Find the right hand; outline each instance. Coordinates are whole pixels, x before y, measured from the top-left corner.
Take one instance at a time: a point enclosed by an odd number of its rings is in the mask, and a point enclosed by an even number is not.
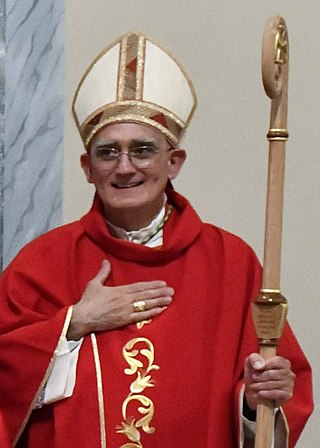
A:
[[[79,302],[73,306],[73,312],[67,336],[67,340],[77,340],[87,334],[92,332],[113,330],[134,323],[152,318],[163,312],[171,303],[174,292],[173,288],[167,286],[166,282],[162,281],[156,281],[142,282],[112,287],[104,286],[105,281],[109,277],[111,270],[111,266],[109,260],[103,260],[101,268],[95,277],[89,281],[83,294]],[[145,311],[138,312],[134,310],[133,303],[140,301],[145,301]]]

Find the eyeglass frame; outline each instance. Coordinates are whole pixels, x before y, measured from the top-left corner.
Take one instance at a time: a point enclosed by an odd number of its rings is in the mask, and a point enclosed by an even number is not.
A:
[[[120,161],[122,155],[126,155],[133,166],[137,168],[146,168],[152,165],[156,158],[155,156],[161,152],[161,149],[154,145],[146,142],[141,142],[140,146],[134,146],[126,151],[118,150],[114,145],[103,143],[96,145],[97,152],[105,150],[113,151],[114,156],[108,160],[103,160],[103,155],[100,155],[104,163],[110,164],[110,168],[116,166]],[[135,157],[132,152],[139,148],[152,148],[154,152],[150,153],[147,157],[140,159]],[[164,149],[168,151],[175,149],[172,145],[169,147]],[[93,154],[91,149],[90,156],[94,155]],[[99,157],[99,154],[95,154],[96,157]]]

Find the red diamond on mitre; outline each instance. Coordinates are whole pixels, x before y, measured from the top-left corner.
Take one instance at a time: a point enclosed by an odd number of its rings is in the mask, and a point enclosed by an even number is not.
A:
[[[159,114],[155,115],[151,117],[150,118],[167,128],[168,128],[167,121],[166,122],[166,117],[162,114]]]
[[[89,125],[95,126],[99,123],[101,118],[103,114],[103,112],[100,113],[93,118],[88,124]]]
[[[128,69],[134,73],[136,73],[137,67],[137,58],[134,59],[130,62],[128,63],[126,67],[128,68],[126,69]]]

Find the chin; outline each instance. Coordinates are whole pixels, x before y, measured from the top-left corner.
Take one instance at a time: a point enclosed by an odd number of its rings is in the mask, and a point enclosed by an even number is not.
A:
[[[121,212],[125,213],[126,211],[131,212],[135,210],[143,212],[147,209],[151,211],[153,209],[157,210],[159,207],[159,198],[152,198],[148,197],[140,198],[121,197],[117,196],[119,197],[114,197],[114,201],[103,201],[105,210],[113,210],[118,213]]]

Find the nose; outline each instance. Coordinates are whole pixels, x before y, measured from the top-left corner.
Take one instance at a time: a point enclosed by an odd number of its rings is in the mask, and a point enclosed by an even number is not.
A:
[[[128,152],[120,152],[116,167],[116,172],[121,174],[126,173],[124,174],[132,173],[136,171],[136,169],[131,160]]]

